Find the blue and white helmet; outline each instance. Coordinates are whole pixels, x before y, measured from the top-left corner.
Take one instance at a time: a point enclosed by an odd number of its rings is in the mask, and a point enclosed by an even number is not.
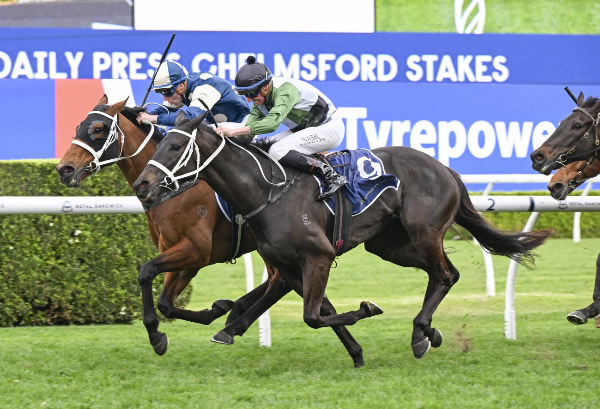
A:
[[[164,61],[159,67],[155,78],[153,82],[153,90],[165,89],[169,89],[173,88],[188,78],[188,72],[182,65],[174,61]]]

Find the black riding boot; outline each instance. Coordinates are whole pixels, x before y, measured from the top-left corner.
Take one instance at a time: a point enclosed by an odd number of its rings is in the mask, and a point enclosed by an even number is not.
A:
[[[322,200],[334,194],[339,189],[347,183],[346,178],[335,171],[330,165],[316,157],[303,154],[296,151],[292,150],[279,160],[282,163],[311,174],[314,174],[320,178],[325,184],[324,192],[319,195],[318,200]]]

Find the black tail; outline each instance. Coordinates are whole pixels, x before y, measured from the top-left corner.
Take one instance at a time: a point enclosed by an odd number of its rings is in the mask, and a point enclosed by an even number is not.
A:
[[[534,259],[531,250],[542,244],[552,234],[552,230],[546,230],[527,232],[506,232],[498,230],[493,226],[476,210],[471,201],[466,187],[457,173],[450,169],[450,171],[457,182],[459,187],[461,196],[460,201],[460,206],[455,219],[455,222],[467,229],[477,240],[482,247],[491,254],[507,256],[525,266],[530,268],[534,263]]]

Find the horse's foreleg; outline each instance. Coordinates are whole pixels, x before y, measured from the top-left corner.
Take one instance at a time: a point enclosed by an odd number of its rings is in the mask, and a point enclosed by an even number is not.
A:
[[[358,368],[364,366],[364,361],[362,352],[362,348],[347,329],[345,326],[332,326],[333,330],[344,346],[354,362],[354,366]],[[336,310],[327,297],[325,295],[321,308],[321,315],[325,316],[330,315],[337,314]]]
[[[275,281],[267,293],[263,290],[263,295],[242,314],[236,319],[228,323],[224,329],[211,338],[211,341],[224,344],[234,344],[234,335],[243,335],[253,322],[255,321],[274,304],[285,295],[292,290],[283,279],[280,278]],[[253,296],[258,294],[262,285],[252,291],[256,291]]]
[[[159,355],[163,355],[166,351],[168,347],[168,337],[163,333],[158,331],[159,320],[154,307],[154,302],[153,298],[152,285],[153,280],[160,272],[156,267],[156,258],[142,265],[138,278],[138,281],[142,291],[143,311],[143,322],[147,330],[151,344],[155,352]]]
[[[596,262],[596,271],[595,284],[593,294],[593,303],[584,308],[574,311],[567,315],[567,320],[572,323],[576,325],[581,325],[587,323],[588,319],[595,318],[600,315],[600,255],[599,253]]]
[[[321,310],[325,295],[325,290],[327,283],[331,260],[327,260],[323,262],[307,260],[303,274],[302,284],[303,288],[302,292],[304,301],[304,311],[303,318],[306,324],[312,328],[331,327],[337,327],[347,325],[352,325],[361,319],[384,313],[376,304],[366,301],[361,302],[359,310],[352,311],[339,314],[335,313],[327,315],[322,315]]]
[[[226,314],[233,307],[233,301],[224,299],[217,300],[213,303],[211,308],[198,311],[194,311],[177,307],[174,304],[176,299],[187,286],[196,273],[195,269],[190,271],[167,272],[164,279],[163,290],[158,301],[158,308],[165,317],[169,318],[186,320],[187,321],[207,325],[211,323],[216,319]]]

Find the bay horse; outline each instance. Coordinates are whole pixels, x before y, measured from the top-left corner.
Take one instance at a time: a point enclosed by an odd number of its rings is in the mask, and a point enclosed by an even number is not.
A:
[[[593,174],[598,165],[600,146],[600,135],[597,130],[600,125],[600,99],[592,97],[585,98],[581,91],[576,100],[577,105],[569,115],[561,121],[559,125],[550,137],[538,148],[530,154],[533,169],[544,174],[548,174],[553,170],[558,169],[552,180],[558,181],[567,177],[569,166],[576,167],[575,163],[579,163],[582,159],[594,165],[587,171]],[[584,324],[590,319],[600,315],[600,252],[596,262],[596,275],[593,296],[593,302],[588,306],[568,314],[567,319],[572,323],[577,325]],[[554,198],[566,197],[565,191],[569,193],[574,189],[554,187],[551,193]]]
[[[551,196],[557,200],[563,200],[575,189],[587,180],[592,178],[600,174],[600,160],[593,156],[586,160],[572,162],[557,170],[553,175],[548,185]],[[600,326],[600,258],[599,254],[597,265],[595,283],[593,294],[593,302],[586,307],[573,311],[567,315],[567,320],[576,325],[581,325],[587,323],[588,319],[596,318],[596,326]]]
[[[600,160],[594,156],[587,159],[570,163],[558,169],[553,175],[547,187],[552,197],[557,200],[563,200],[579,186],[588,180],[600,174]]]
[[[227,201],[244,215],[255,236],[259,252],[265,261],[278,271],[288,284],[304,295],[303,319],[308,326],[315,328],[337,325],[351,325],[362,319],[382,313],[376,304],[363,300],[358,310],[324,316],[320,312],[331,266],[337,254],[326,233],[332,229],[333,218],[324,204],[316,199],[319,187],[312,175],[287,169],[254,145],[219,135],[196,118],[179,124],[166,135],[146,168],[133,185],[139,199],[148,205],[156,201],[162,188],[178,179],[185,180],[198,173]],[[366,210],[352,218],[350,237],[345,241],[342,249],[346,251],[363,243],[366,250],[400,266],[415,267],[425,270],[429,278],[422,309],[414,319],[411,346],[415,358],[423,358],[430,346],[439,347],[442,342],[441,332],[431,326],[433,314],[444,297],[459,278],[459,273],[448,258],[443,245],[443,237],[448,228],[455,222],[469,230],[482,246],[493,254],[504,255],[523,263],[534,261],[531,250],[542,244],[549,235],[550,231],[519,232],[511,233],[499,231],[488,223],[473,206],[466,188],[458,174],[428,155],[407,147],[382,147],[371,151],[382,163],[371,162],[374,168],[396,176],[400,181],[399,188],[386,190]],[[255,305],[213,337],[216,342],[233,343],[233,335],[241,335],[247,327],[245,320],[254,320],[256,313],[252,309],[269,297],[268,292]]]
[[[234,320],[264,294],[269,284],[271,285],[271,305],[292,290],[281,278],[267,281],[234,303],[228,300],[216,300],[210,309],[192,311],[176,307],[173,303],[200,269],[208,265],[226,262],[231,257],[232,225],[218,208],[214,192],[206,182],[200,181],[195,185],[145,212],[153,242],[161,252],[159,256],[143,264],[138,278],[142,291],[144,322],[153,349],[159,355],[163,355],[168,347],[168,336],[158,330],[159,322],[156,314],[152,293],[152,281],[160,272],[165,272],[163,290],[158,299],[158,309],[168,318],[174,318],[207,325],[230,310],[228,320]],[[63,156],[56,169],[62,183],[69,187],[77,187],[90,175],[99,172],[101,168],[116,163],[131,186],[155,152],[157,140],[163,137],[151,124],[137,124],[136,117],[139,110],[125,107],[126,100],[110,105],[105,94],[78,127],[73,143]],[[334,327],[333,329],[349,353],[356,367],[363,366],[362,349],[345,327]],[[256,250],[256,243],[252,235],[247,230],[239,254]],[[326,300],[321,313],[328,314],[335,312],[334,307]],[[269,304],[261,313],[269,309]]]

